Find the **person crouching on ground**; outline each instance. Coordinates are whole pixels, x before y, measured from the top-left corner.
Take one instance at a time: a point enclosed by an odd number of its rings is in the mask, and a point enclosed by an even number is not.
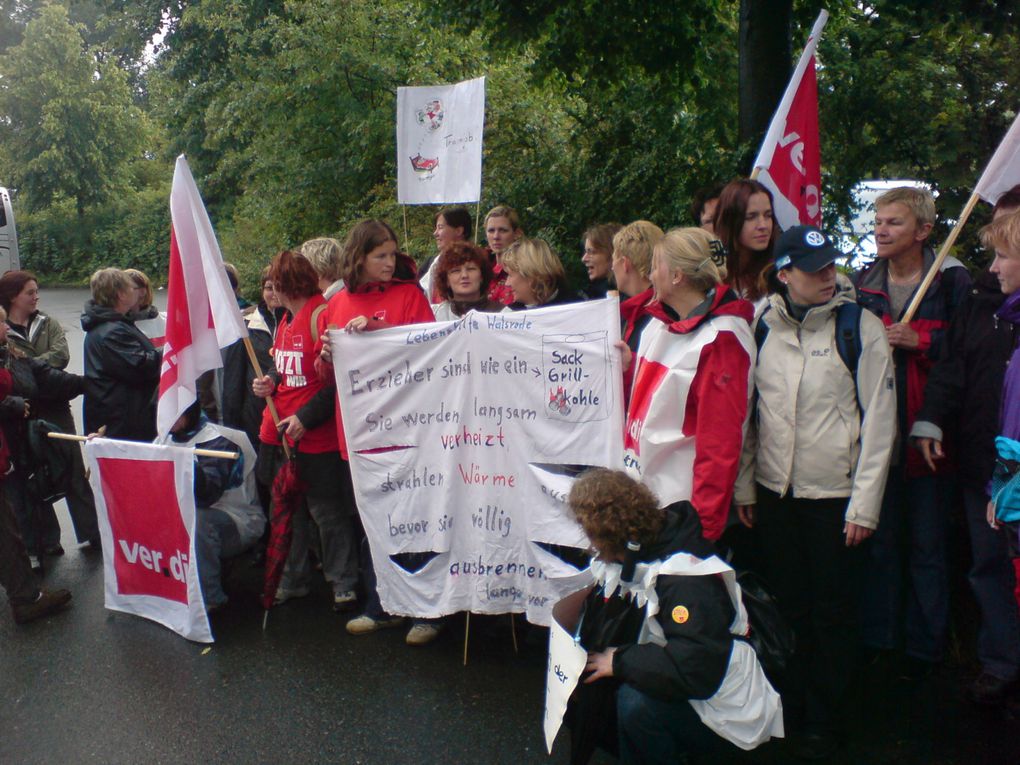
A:
[[[661,510],[655,494],[623,472],[596,467],[579,476],[571,490],[568,503],[597,552],[591,568],[597,583],[585,601],[576,635],[589,654],[586,669],[590,673],[571,698],[574,730],[585,726],[580,717],[594,709],[582,696],[612,691],[621,763],[682,763],[693,755],[723,754],[729,747],[723,737],[744,749],[752,749],[772,736],[783,736],[780,698],[767,680],[750,645],[734,636],[746,632],[746,617],[730,567],[713,555],[714,546],[703,537],[698,515],[688,501],[680,501]]]
[[[254,472],[256,455],[246,434],[242,431],[209,422],[197,400],[177,420],[166,437],[158,439],[156,443],[218,451],[238,451],[238,459],[195,455],[194,489],[196,512],[195,549],[199,579],[207,612],[212,612],[225,606],[228,601],[221,580],[221,560],[236,556],[251,548],[261,538],[265,525],[265,518],[256,493]]]

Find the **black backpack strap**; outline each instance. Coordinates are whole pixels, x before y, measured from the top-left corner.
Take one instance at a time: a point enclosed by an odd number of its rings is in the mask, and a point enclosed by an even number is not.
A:
[[[835,334],[838,354],[854,380],[855,395],[862,418],[865,411],[861,404],[857,381],[857,374],[862,348],[860,324],[863,309],[857,302],[848,302],[838,306],[836,310],[836,327]]]

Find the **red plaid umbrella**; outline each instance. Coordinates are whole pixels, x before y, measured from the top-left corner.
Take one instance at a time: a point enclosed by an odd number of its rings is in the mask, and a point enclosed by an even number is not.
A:
[[[293,530],[292,524],[294,512],[303,498],[307,485],[299,478],[296,461],[296,452],[292,446],[290,453],[274,479],[271,496],[272,502],[271,526],[269,539],[267,544],[262,602],[265,609],[271,608],[280,582],[291,545]]]

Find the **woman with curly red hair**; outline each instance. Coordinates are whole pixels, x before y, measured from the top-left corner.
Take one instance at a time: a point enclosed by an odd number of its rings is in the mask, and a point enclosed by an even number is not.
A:
[[[779,696],[768,682],[750,644],[736,637],[744,634],[748,624],[732,569],[714,555],[714,548],[702,535],[698,514],[689,501],[678,501],[660,509],[661,501],[649,488],[622,472],[597,467],[578,476],[571,489],[568,504],[597,552],[590,567],[596,584],[587,595],[578,617],[572,620],[565,606],[557,617],[588,653],[586,668],[589,673],[571,697],[575,731],[594,730],[595,743],[576,735],[574,756],[578,759],[586,742],[617,747],[621,762],[678,763],[693,755],[727,755],[734,751],[724,740],[748,750],[784,732]]]
[[[450,244],[443,251],[437,263],[434,276],[435,288],[443,302],[433,305],[434,318],[440,321],[457,319],[471,310],[486,312],[500,312],[504,305],[488,297],[488,289],[493,277],[492,265],[488,256],[480,247],[462,241]]]

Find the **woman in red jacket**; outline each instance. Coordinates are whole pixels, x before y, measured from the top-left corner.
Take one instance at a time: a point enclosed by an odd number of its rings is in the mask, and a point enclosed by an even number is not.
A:
[[[276,374],[254,379],[252,386],[255,396],[272,399],[281,420],[277,427],[268,407],[264,410],[260,433],[259,480],[270,485],[282,459],[282,438],[286,438],[297,452],[298,473],[307,485],[305,499],[294,518],[294,532],[290,553],[276,597],[277,603],[309,594],[310,566],[308,558],[309,536],[309,516],[318,526],[324,576],[333,588],[333,610],[342,611],[354,606],[358,570],[353,505],[346,493],[336,491],[335,478],[343,469],[333,417],[335,396],[331,382],[324,382],[316,372],[314,364],[322,345],[318,340],[326,328],[326,302],[319,290],[317,273],[305,256],[284,250],[273,259],[269,274],[280,302],[287,312],[278,325],[272,352]]]
[[[346,286],[329,300],[327,326],[344,328],[348,332],[370,331],[394,326],[435,321],[432,308],[416,279],[414,261],[398,251],[396,235],[388,224],[379,220],[365,220],[356,225],[345,242],[341,262],[341,276]],[[404,619],[393,617],[383,611],[376,590],[374,572],[366,543],[362,550],[363,571],[366,596],[365,611],[346,625],[349,634],[367,634],[382,628],[401,625]],[[409,645],[423,645],[435,639],[439,632],[438,623],[421,621],[414,624],[406,637]],[[339,404],[336,406],[336,420],[343,466],[343,478],[350,487],[349,459]],[[319,371],[332,380],[332,366],[328,343],[323,345]]]

